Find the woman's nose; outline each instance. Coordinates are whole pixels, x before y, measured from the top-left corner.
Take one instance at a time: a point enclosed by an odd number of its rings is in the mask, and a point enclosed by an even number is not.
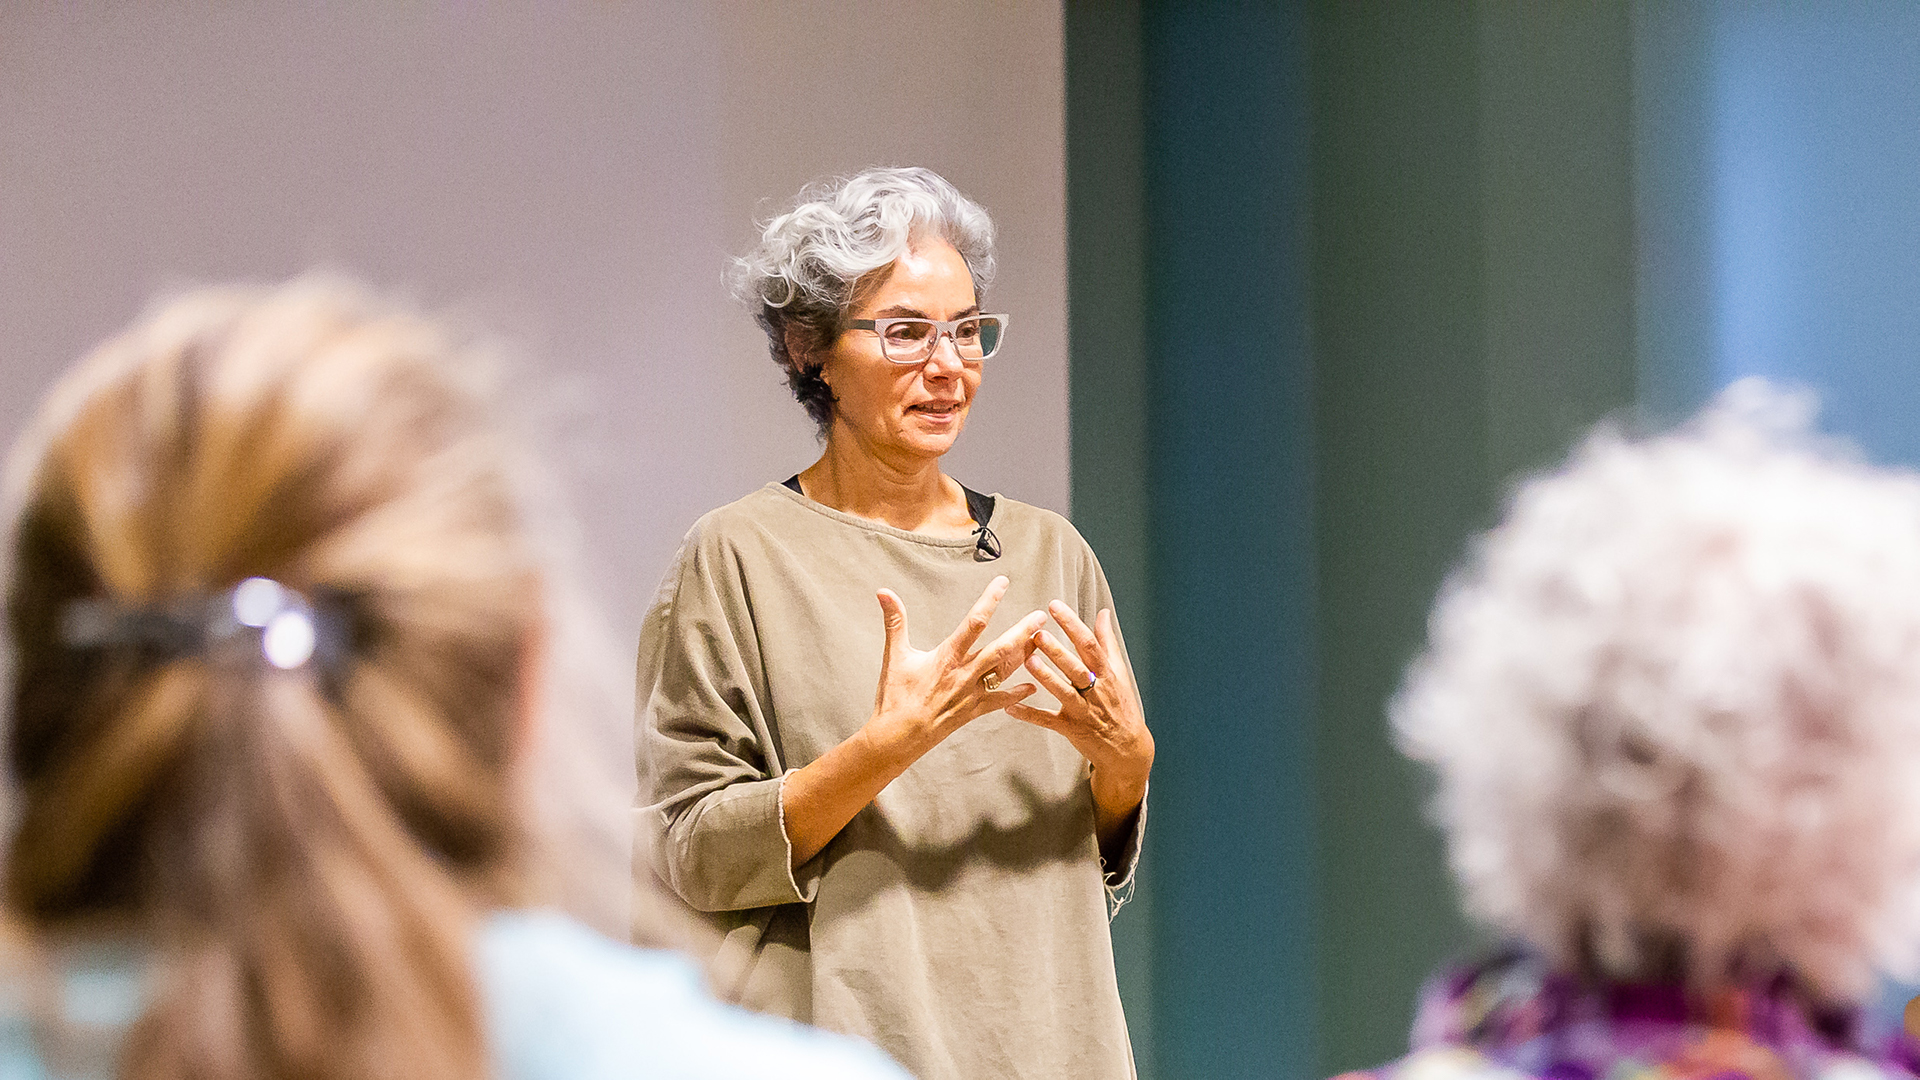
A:
[[[959,353],[957,343],[952,333],[937,331],[934,347],[924,363],[929,375],[954,376],[964,371],[965,364]]]

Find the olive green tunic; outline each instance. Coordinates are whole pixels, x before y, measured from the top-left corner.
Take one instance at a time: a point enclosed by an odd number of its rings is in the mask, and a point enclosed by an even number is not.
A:
[[[974,539],[911,533],[835,511],[774,483],[702,518],[687,536],[644,623],[639,651],[637,840],[655,873],[695,909],[712,913],[726,935],[714,968],[719,992],[817,1025],[873,1040],[923,1080],[1128,1078],[1134,1067],[1115,980],[1108,926],[1109,891],[1130,884],[1144,826],[1143,807],[1122,866],[1102,874],[1086,760],[1062,737],[996,712],[974,720],[909,768],[812,860],[791,873],[780,799],[781,777],[850,737],[871,715],[885,639],[875,590],[891,587],[905,602],[912,645],[929,650],[952,632],[994,575],[1011,581],[982,643],[1055,598],[1071,604],[1087,622],[1112,600],[1096,558],[1072,526],[1058,514],[996,496],[990,523],[1004,550],[997,560],[977,561]]]

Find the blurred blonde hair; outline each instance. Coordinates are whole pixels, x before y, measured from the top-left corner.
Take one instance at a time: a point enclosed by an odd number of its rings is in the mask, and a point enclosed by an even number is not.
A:
[[[4,890],[10,912],[41,933],[119,926],[159,942],[166,976],[123,1056],[124,1077],[476,1077],[489,1071],[467,936],[482,909],[524,896],[528,878],[515,761],[532,693],[524,678],[543,625],[542,575],[517,496],[513,460],[465,370],[472,358],[439,326],[332,279],[307,278],[276,289],[205,289],[167,302],[79,366],[50,395],[15,462],[17,512],[8,601],[14,692],[7,750],[18,802]],[[173,657],[122,647],[80,651],[60,645],[60,613],[73,601],[99,597],[133,609],[217,594],[255,575],[328,600],[351,643],[342,660],[283,672],[262,661],[256,639]]]
[[[1611,978],[1683,978],[1705,987],[1786,964],[1833,998],[1856,1001],[1869,990],[1872,968],[1911,975],[1920,945],[1920,477],[1870,466],[1808,432],[1811,402],[1750,380],[1733,386],[1691,423],[1672,433],[1635,442],[1603,426],[1558,471],[1529,480],[1442,593],[1430,620],[1430,638],[1390,709],[1401,747],[1439,773],[1435,815],[1448,833],[1452,865],[1473,914],[1536,945],[1564,966]]]

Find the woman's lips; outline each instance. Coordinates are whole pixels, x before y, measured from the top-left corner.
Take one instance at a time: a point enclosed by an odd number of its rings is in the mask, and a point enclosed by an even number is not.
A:
[[[957,415],[963,406],[964,402],[930,402],[913,405],[909,407],[909,411],[916,412],[935,418],[945,418]]]

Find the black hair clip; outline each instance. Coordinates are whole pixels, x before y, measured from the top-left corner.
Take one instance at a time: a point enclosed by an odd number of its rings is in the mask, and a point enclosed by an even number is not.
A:
[[[177,603],[163,608],[130,608],[107,599],[74,600],[62,609],[58,628],[61,642],[69,648],[88,649],[118,646],[145,647],[172,657],[205,651],[210,645],[249,630],[259,630],[262,656],[275,668],[292,671],[306,665],[322,642],[314,606],[304,595],[269,578],[253,577],[214,597]]]

